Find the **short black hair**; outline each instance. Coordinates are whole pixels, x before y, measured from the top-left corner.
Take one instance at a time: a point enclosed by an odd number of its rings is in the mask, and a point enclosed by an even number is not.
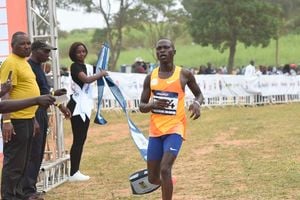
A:
[[[15,45],[17,41],[19,36],[23,35],[27,35],[27,33],[21,31],[17,31],[19,32],[16,32],[12,35],[11,46],[14,46]]]
[[[175,50],[175,46],[172,40],[166,37],[164,37],[160,38],[157,42],[158,42],[162,40],[167,40],[171,43],[171,47]]]
[[[77,61],[76,56],[76,51],[78,47],[79,46],[83,46],[85,48],[86,52],[87,55],[88,53],[88,51],[86,45],[81,42],[74,42],[70,47],[69,52],[69,56],[72,61],[75,62]]]

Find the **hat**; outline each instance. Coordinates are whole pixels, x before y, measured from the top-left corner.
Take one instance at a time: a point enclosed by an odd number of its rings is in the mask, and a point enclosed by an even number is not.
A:
[[[34,41],[31,45],[31,50],[42,49],[53,50],[57,50],[57,49],[56,47],[52,47],[52,46],[43,41],[37,40],[38,41]]]
[[[136,59],[135,57],[135,62],[144,62],[142,58],[141,57],[137,57]]]

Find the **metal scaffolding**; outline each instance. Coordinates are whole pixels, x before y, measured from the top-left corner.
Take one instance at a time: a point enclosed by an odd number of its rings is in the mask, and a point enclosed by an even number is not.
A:
[[[55,130],[50,131],[54,134],[55,145],[54,152],[50,152],[52,155],[52,159],[43,162],[41,169],[39,182],[41,187],[40,190],[45,192],[58,185],[66,181],[69,175],[69,156],[65,152],[64,141],[63,124],[63,120],[62,115],[56,107],[55,109],[53,118],[55,126],[49,127]],[[27,0],[28,29],[31,40],[32,41],[39,39],[47,41],[50,44],[55,47],[58,47],[58,29],[56,9],[56,0]],[[51,62],[53,74],[54,89],[57,89],[61,87],[60,77],[59,56],[59,49],[55,51],[51,51]]]

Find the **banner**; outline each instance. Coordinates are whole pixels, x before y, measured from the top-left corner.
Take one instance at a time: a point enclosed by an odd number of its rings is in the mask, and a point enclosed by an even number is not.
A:
[[[0,0],[0,63],[7,57],[11,49],[10,42],[11,44],[11,38],[14,33],[18,31],[21,31],[27,33],[28,29],[27,14],[27,9],[26,0]]]
[[[223,97],[242,96],[260,95],[264,96],[277,95],[293,95],[300,94],[300,76],[272,75],[265,75],[261,76],[247,77],[239,75],[195,75],[196,81],[199,86],[200,87],[205,98]],[[128,73],[109,72],[110,76],[113,80],[115,84],[119,87],[124,96],[125,100],[135,100],[140,99],[141,92],[143,88],[143,83],[146,76],[145,74]],[[104,99],[114,99],[114,97],[108,89],[109,88],[105,88],[103,95]],[[186,86],[186,98],[189,99],[193,98],[193,95],[190,90]]]

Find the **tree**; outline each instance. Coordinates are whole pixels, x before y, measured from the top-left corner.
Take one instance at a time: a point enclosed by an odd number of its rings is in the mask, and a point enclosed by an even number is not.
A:
[[[275,60],[277,67],[279,64],[279,40],[281,36],[291,33],[299,33],[300,29],[299,30],[300,20],[299,12],[300,10],[300,0],[291,0],[287,1],[277,0],[264,0],[267,2],[272,3],[278,5],[281,9],[282,10],[281,15],[281,22],[277,32],[278,36],[275,40],[276,44],[275,48]]]
[[[76,5],[80,7],[85,9],[86,12],[100,12],[103,17],[106,27],[102,31],[100,30],[101,34],[105,32],[106,34],[105,40],[109,42],[111,52],[110,50],[109,70],[114,71],[116,70],[116,64],[118,60],[122,48],[123,36],[123,29],[128,26],[133,26],[135,22],[134,17],[134,15],[138,13],[143,13],[137,9],[139,9],[139,0],[98,0],[100,1],[92,0],[61,0],[58,6],[59,6],[65,9],[76,9]],[[118,9],[115,11],[112,10],[112,4],[117,5]],[[94,37],[95,40],[98,37]]]
[[[177,11],[170,8],[173,8],[177,0],[98,0],[100,1],[92,0],[60,0],[58,6],[67,9],[75,9],[74,5],[85,8],[85,11],[90,12],[100,12],[104,19],[106,27],[102,31],[98,30],[102,33],[106,32],[106,40],[109,42],[111,51],[109,68],[112,72],[116,70],[116,65],[122,49],[124,28],[134,28],[150,30],[154,26],[151,32],[157,34],[156,38],[163,36],[171,36],[174,40],[181,32],[180,28],[182,27],[179,20],[183,13],[182,9]],[[112,4],[116,5],[118,2],[118,10],[112,12]],[[143,27],[145,24],[149,24],[148,28]],[[153,46],[153,36],[151,41]]]
[[[80,8],[84,8],[86,12],[100,12],[104,19],[106,27],[103,31],[99,30],[101,33],[105,32],[106,34],[105,41],[109,42],[110,48],[111,52],[110,50],[109,70],[115,71],[117,61],[119,57],[122,45],[123,35],[122,29],[129,23],[127,19],[126,13],[130,10],[131,6],[134,5],[135,0],[101,0],[97,1],[93,0],[61,0],[56,6],[66,9],[72,9],[72,10]],[[117,2],[119,3],[118,7],[119,9],[115,12],[112,11],[112,4],[116,4]],[[98,42],[104,42],[103,40]],[[102,44],[98,44],[99,47]]]
[[[153,48],[159,38],[165,37],[170,38],[175,43],[176,39],[186,32],[187,15],[186,11],[178,6],[176,0],[142,0],[145,18],[143,22],[144,29],[146,30],[145,33],[148,37],[147,36],[148,42],[147,40],[148,45],[152,50],[152,55],[154,56]]]
[[[238,41],[242,43],[247,47],[252,46],[259,46],[266,47],[272,38],[276,38],[279,22],[279,17],[280,9],[276,5],[257,0],[242,0],[238,1],[234,0],[222,0],[218,1],[202,0],[183,0],[182,3],[185,9],[190,13],[191,19],[189,23],[189,29],[194,41],[199,44],[205,46],[212,45],[213,48],[217,49],[221,52],[224,52],[224,50],[229,49],[229,56],[227,65],[229,73],[231,73],[234,65],[234,58],[236,51],[236,46]]]

